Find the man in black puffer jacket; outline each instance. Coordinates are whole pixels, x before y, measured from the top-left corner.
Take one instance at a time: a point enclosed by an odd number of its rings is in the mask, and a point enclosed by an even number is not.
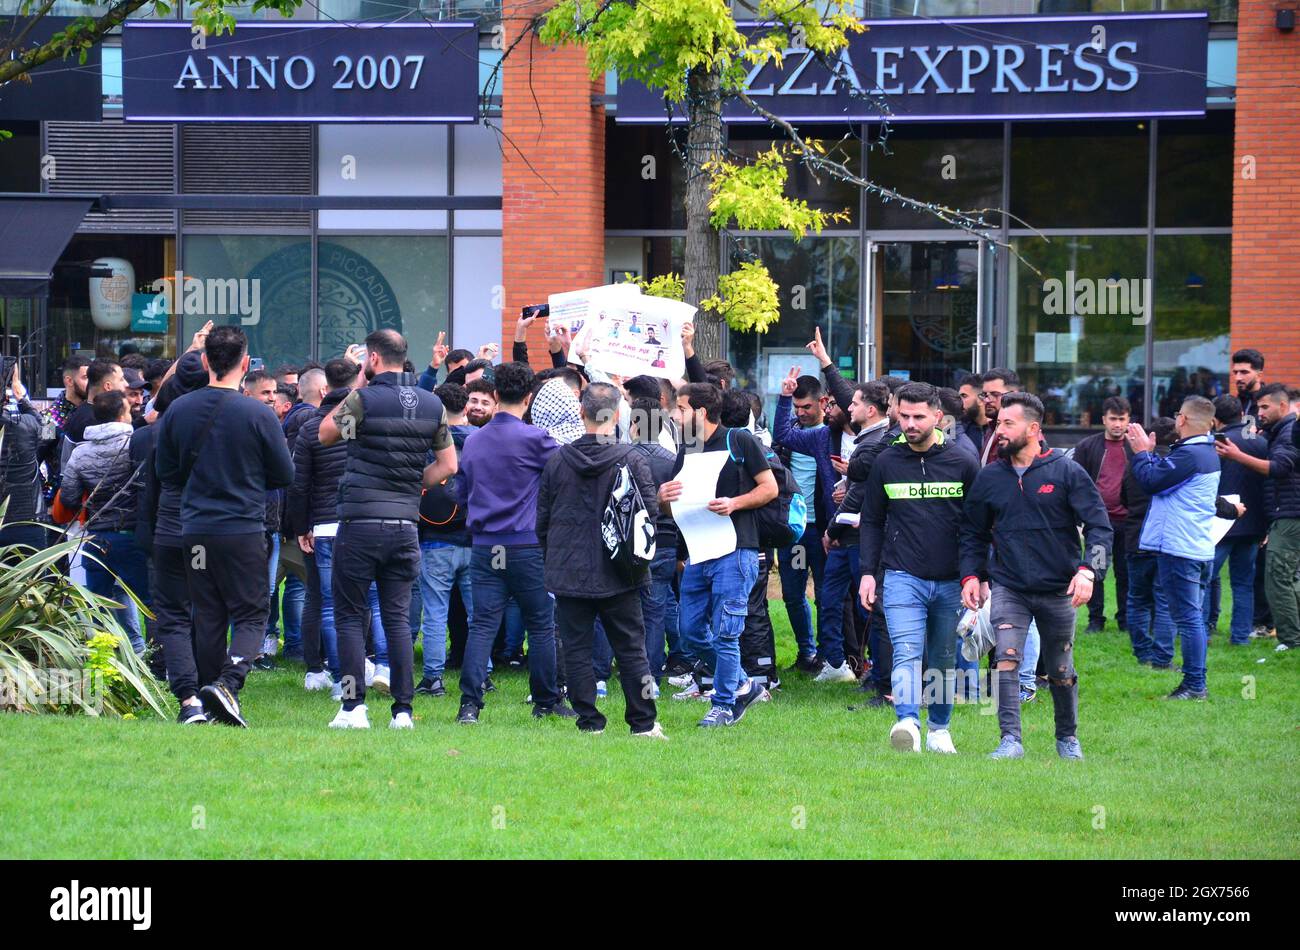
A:
[[[626,704],[625,718],[634,735],[666,739],[656,719],[656,705],[651,697],[653,681],[646,656],[640,591],[649,583],[649,570],[640,570],[639,576],[625,577],[610,560],[602,536],[602,516],[622,465],[628,466],[652,526],[658,514],[656,483],[643,454],[633,446],[617,443],[614,433],[621,395],[611,384],[592,383],[580,400],[586,434],[549,458],[539,484],[536,531],[544,550],[545,587],[555,595],[557,630],[564,644],[569,691],[580,731],[602,732],[607,721],[595,705],[596,693],[592,656],[595,618],[599,616],[617,661]]]
[[[320,443],[319,432],[321,420],[334,411],[361,381],[360,367],[348,359],[334,359],[324,369],[328,389],[317,410],[309,414],[296,433],[294,456],[295,478],[287,493],[286,527],[306,556],[308,569],[308,582],[305,612],[315,609],[320,615],[320,625],[304,625],[303,648],[307,670],[303,686],[310,691],[332,688],[341,678],[331,585],[333,544],[338,525],[337,503],[338,485],[346,467],[347,447],[342,441],[326,447]]]
[[[8,384],[17,403],[17,412],[0,411],[0,430],[3,440],[0,444],[0,500],[8,500],[0,530],[0,547],[23,543],[39,550],[51,542],[48,532],[42,525],[19,523],[35,520],[41,487],[38,471],[38,459],[42,449],[42,421],[27,397],[27,392],[21,383],[16,364]]]

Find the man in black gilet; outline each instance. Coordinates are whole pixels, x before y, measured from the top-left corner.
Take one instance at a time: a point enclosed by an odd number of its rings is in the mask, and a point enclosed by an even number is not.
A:
[[[418,575],[421,559],[417,526],[427,452],[432,449],[436,460],[428,467],[430,480],[441,481],[457,472],[457,457],[439,398],[417,386],[416,376],[402,372],[408,347],[402,335],[388,329],[373,332],[365,339],[365,387],[352,392],[333,413],[320,419],[319,441],[327,446],[343,440],[348,448],[346,468],[339,485],[338,506],[339,526],[334,548],[332,587],[343,685],[343,705],[330,726],[334,728],[369,728],[365,700],[363,616],[369,611],[367,596],[372,581],[377,584],[383,625],[388,637],[392,702],[391,728],[412,728],[413,650],[409,618],[412,586]]]

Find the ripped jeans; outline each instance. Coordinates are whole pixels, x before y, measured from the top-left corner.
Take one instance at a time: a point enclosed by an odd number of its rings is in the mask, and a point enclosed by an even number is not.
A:
[[[999,722],[1002,735],[1021,739],[1021,717],[1018,670],[1021,664],[1030,623],[1035,620],[1040,635],[1041,651],[1054,703],[1056,737],[1061,740],[1075,735],[1077,726],[1077,675],[1072,660],[1077,611],[1067,593],[1038,593],[1017,591],[995,584],[990,593],[990,617],[996,637],[993,659]],[[1005,673],[995,667],[1001,660],[1015,664],[1015,669]]]
[[[680,583],[679,638],[682,651],[699,659],[714,674],[713,706],[734,707],[736,689],[744,679],[740,659],[739,639],[745,625],[749,595],[758,578],[758,552],[754,549],[739,549],[721,557],[701,563],[687,562]]]

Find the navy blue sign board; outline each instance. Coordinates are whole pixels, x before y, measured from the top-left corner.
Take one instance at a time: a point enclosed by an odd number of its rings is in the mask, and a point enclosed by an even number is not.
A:
[[[859,121],[966,121],[1203,116],[1205,111],[1209,16],[1204,11],[1142,14],[887,19],[864,21],[868,31],[850,35],[849,45],[836,56],[819,57],[806,50],[788,49],[782,69],[769,65],[751,69],[745,86],[754,102],[786,120],[810,122]],[[661,95],[634,81],[619,81],[616,121],[627,123],[663,123],[669,118]],[[724,107],[725,122],[767,122],[734,97]],[[684,121],[684,105],[673,107],[673,121]],[[744,23],[742,32],[762,29],[762,24]]]
[[[126,21],[123,32],[123,88],[125,120],[148,122],[394,122],[469,123],[478,120],[478,32],[474,20],[424,23],[240,22],[233,33],[203,37],[202,49],[188,22]]]
[[[95,45],[87,53],[86,63],[82,64],[77,52],[65,59],[57,57],[26,74],[31,80],[18,79],[0,86],[0,120],[43,120],[100,121],[102,117],[101,55],[99,46]],[[37,21],[20,44],[10,50],[13,40],[22,34],[30,20],[26,18],[0,17],[0,47],[8,57],[15,58],[21,53],[43,45],[77,18],[46,16]]]

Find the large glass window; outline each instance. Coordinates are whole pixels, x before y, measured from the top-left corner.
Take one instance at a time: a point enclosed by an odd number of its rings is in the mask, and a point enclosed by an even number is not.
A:
[[[1173,416],[1186,395],[1200,395],[1213,398],[1227,391],[1230,350],[1231,239],[1229,235],[1162,235],[1155,238],[1155,289],[1153,383],[1153,408],[1158,415]]]
[[[1049,426],[1096,426],[1100,423],[1102,402],[1109,395],[1125,395],[1135,406],[1142,407],[1145,385],[1145,324],[1152,314],[1145,268],[1146,240],[1144,236],[1086,236],[1015,239],[1010,258],[1009,334],[1013,365],[1026,388],[1044,401]]]
[[[878,252],[881,280],[880,368],[883,373],[955,388],[971,369],[973,348],[977,342],[978,298],[978,246],[973,242],[913,242],[883,245]]]
[[[150,358],[172,358],[175,354],[176,316],[150,306],[158,294],[152,286],[156,280],[172,278],[175,268],[175,240],[167,235],[97,235],[74,236],[54,269],[47,311],[47,331],[44,343],[46,362],[46,386],[61,389],[60,367],[68,356],[115,357],[137,351]],[[91,269],[105,272],[97,277]]]
[[[1018,123],[1012,124],[1010,211],[1031,228],[1082,228],[1145,227],[1147,223],[1147,192],[1149,149],[1148,125],[1144,122],[1112,121],[1108,122]],[[1013,220],[1013,227],[1024,226]]]
[[[990,210],[1002,208],[1003,136],[1002,125],[948,125],[929,127],[896,124],[890,127],[888,136],[881,142],[879,127],[875,127],[875,143],[867,159],[869,180],[909,198],[978,216],[982,212],[988,225],[997,228],[1002,220]],[[932,213],[872,194],[868,198],[867,221],[872,228],[945,228],[950,226]]]
[[[318,127],[318,194],[331,196],[446,195],[448,191],[447,145],[448,127],[440,125],[323,124]],[[357,231],[446,228],[447,212],[440,210],[324,210],[319,213],[319,227],[323,230]]]
[[[732,265],[736,266],[744,253],[757,254],[767,266],[779,288],[780,320],[765,333],[729,333],[728,358],[736,369],[741,387],[757,391],[768,400],[769,419],[781,382],[792,364],[801,366],[806,374],[817,375],[819,366],[804,347],[813,337],[814,328],[819,326],[829,354],[846,376],[854,377],[857,363],[858,317],[860,306],[860,240],[847,237],[807,238],[798,243],[789,238],[741,238]]]
[[[483,343],[503,343],[502,308],[508,302],[516,315],[520,307],[528,303],[541,303],[545,301],[506,301],[502,283],[502,238],[498,236],[456,236],[454,248],[454,302],[455,326],[449,336],[453,346],[476,351]],[[508,359],[510,355],[507,351],[501,358]]]
[[[217,324],[241,325],[249,337],[249,356],[261,358],[269,368],[286,363],[301,363],[310,357],[311,326],[310,309],[310,239],[305,236],[260,235],[216,235],[198,234],[184,236],[183,256],[187,288],[195,285],[187,278],[199,278],[206,294],[194,313],[186,301],[181,337],[187,342],[208,318]]]
[[[679,229],[685,227],[685,173],[679,154],[674,151],[672,136],[676,135],[680,144],[683,139],[679,132],[660,125],[619,125],[611,119],[606,122],[605,173],[606,225],[608,229]]]
[[[1232,223],[1233,155],[1234,113],[1228,109],[1208,113],[1204,120],[1161,120],[1158,127],[1157,146],[1156,227],[1230,227]]]
[[[318,246],[318,342],[321,361],[342,355],[348,345],[362,341],[371,331],[389,327],[406,336],[411,361],[420,369],[426,364],[439,331],[448,331],[448,285],[447,238],[440,236],[395,235],[335,235],[321,236]]]

